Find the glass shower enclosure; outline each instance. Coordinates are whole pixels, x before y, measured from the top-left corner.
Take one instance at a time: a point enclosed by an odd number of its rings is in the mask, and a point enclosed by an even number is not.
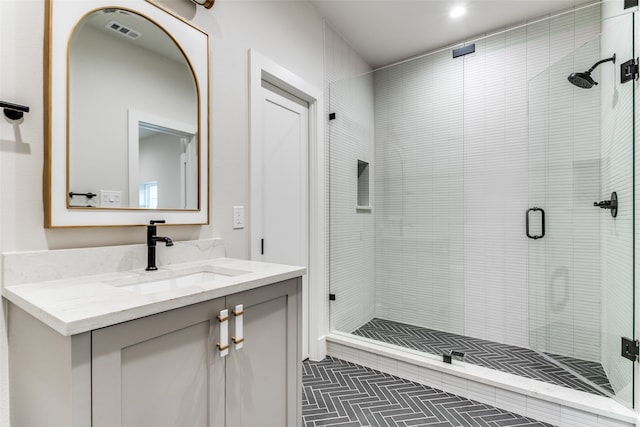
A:
[[[451,356],[466,362],[587,392],[616,398],[630,406],[633,401],[633,363],[621,356],[621,338],[634,338],[634,81],[622,83],[622,64],[635,57],[633,41],[634,14],[608,10],[606,4],[595,4],[475,40],[475,53],[455,58],[448,49],[330,84],[330,161],[330,289],[335,298],[330,304],[331,330],[438,357]],[[615,61],[601,62],[590,75],[597,84],[588,89],[574,86],[567,78],[615,55]]]

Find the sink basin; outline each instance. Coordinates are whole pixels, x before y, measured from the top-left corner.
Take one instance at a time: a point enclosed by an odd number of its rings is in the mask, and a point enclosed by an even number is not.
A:
[[[196,286],[205,283],[224,279],[246,273],[242,271],[204,271],[174,273],[168,276],[164,275],[163,277],[151,280],[147,278],[122,282],[112,283],[112,285],[119,287],[138,294],[148,294],[188,288]]]

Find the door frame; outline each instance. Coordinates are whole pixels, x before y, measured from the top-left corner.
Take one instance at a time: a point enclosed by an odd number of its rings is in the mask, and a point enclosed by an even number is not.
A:
[[[326,336],[328,329],[326,278],[326,243],[325,160],[323,108],[323,92],[305,80],[254,50],[249,49],[249,159],[250,163],[249,192],[250,197],[249,214],[249,230],[256,221],[252,207],[257,197],[257,190],[260,186],[259,177],[252,173],[251,165],[257,161],[251,148],[262,144],[261,124],[262,120],[261,100],[263,80],[307,102],[309,106],[308,187],[308,225],[309,263],[307,272],[309,285],[308,298],[308,350],[309,358],[318,361],[326,356]],[[249,232],[249,254],[259,242],[258,237]]]

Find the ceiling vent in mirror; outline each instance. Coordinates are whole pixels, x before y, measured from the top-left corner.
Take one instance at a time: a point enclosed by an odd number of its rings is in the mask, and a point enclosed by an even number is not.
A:
[[[125,26],[116,21],[112,20],[107,23],[105,27],[115,32],[130,38],[134,40],[140,37],[143,34],[139,32]]]

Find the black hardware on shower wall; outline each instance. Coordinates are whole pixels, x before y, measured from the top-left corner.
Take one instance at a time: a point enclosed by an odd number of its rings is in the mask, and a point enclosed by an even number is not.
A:
[[[0,108],[3,108],[4,115],[11,120],[18,120],[22,118],[25,112],[29,112],[29,107],[16,104],[10,103],[4,101],[0,101]]]
[[[545,213],[543,209],[538,207],[534,207],[527,210],[526,215],[526,234],[528,238],[536,240],[545,237]],[[541,234],[537,235],[530,235],[530,212],[541,211]]]
[[[620,66],[620,82],[625,83],[629,81],[636,80],[638,77],[639,69],[638,60],[631,59]]]
[[[638,4],[638,0],[625,0],[624,3],[624,9],[632,8],[633,7],[637,7],[639,3]]]
[[[638,360],[638,356],[640,353],[640,346],[638,340],[633,340],[629,338],[625,337],[621,337],[621,356],[626,358],[634,362]]]
[[[611,195],[611,199],[609,200],[605,200],[598,202],[594,202],[594,207],[599,207],[603,209],[610,209],[612,217],[616,218],[618,211],[618,202],[617,193],[612,191]]]

